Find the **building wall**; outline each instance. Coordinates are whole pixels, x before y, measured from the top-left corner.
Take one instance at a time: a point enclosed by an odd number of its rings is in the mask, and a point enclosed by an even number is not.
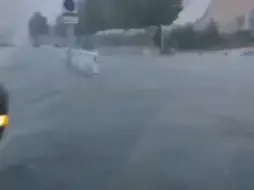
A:
[[[252,31],[254,31],[254,7],[253,10],[249,11],[247,15],[246,16],[246,28]]]
[[[220,27],[221,31],[226,32],[234,32],[234,31],[239,29],[239,22],[241,19],[243,17],[248,20],[249,16],[248,16],[251,11],[254,10],[254,0],[213,0],[210,4],[204,16],[198,21],[199,25],[203,26],[207,22],[212,19],[213,20],[218,23],[219,27]],[[249,22],[246,23],[244,27],[249,28]]]

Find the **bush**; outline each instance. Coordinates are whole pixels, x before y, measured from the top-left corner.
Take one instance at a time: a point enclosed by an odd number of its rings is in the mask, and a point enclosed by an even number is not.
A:
[[[191,24],[173,29],[169,37],[168,43],[172,48],[172,46],[179,49],[185,49],[183,50],[192,49],[198,49],[211,48],[218,45],[222,43],[223,40],[219,34],[216,24],[213,22],[211,22],[204,31],[199,31],[195,30],[194,26]]]
[[[177,48],[182,49],[188,49],[195,48],[196,44],[196,39],[198,35],[197,34],[194,29],[192,25],[186,25],[186,26],[174,29],[173,29],[169,39],[170,41],[169,43]]]
[[[181,5],[182,0],[87,0],[79,7],[79,19],[80,21],[76,28],[78,35],[91,34],[98,32],[96,31],[111,29],[121,28],[125,29],[132,28],[143,28],[151,26],[166,25],[170,24],[177,18],[178,14],[183,8]]]
[[[58,15],[60,16],[57,16],[56,21],[54,28],[54,31],[55,35],[62,37],[66,37],[67,31],[66,25],[64,24],[62,15]]]

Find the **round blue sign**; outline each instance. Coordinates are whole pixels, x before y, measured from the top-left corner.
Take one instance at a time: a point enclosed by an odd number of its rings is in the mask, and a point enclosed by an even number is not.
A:
[[[68,11],[74,11],[75,9],[75,4],[73,0],[64,0],[64,8]]]

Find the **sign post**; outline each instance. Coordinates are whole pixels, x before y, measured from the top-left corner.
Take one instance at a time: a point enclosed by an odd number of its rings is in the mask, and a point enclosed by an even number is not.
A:
[[[67,32],[66,45],[67,43],[66,61],[69,66],[72,62],[72,48],[73,50],[75,36],[74,31],[75,25],[79,23],[78,18],[76,4],[74,0],[64,0],[63,5],[63,20],[65,25],[66,25]]]

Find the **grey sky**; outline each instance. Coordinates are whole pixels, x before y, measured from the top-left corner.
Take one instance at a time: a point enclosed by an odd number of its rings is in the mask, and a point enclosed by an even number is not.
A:
[[[185,0],[185,7],[183,11],[179,14],[179,18],[175,21],[175,24],[184,24],[188,22],[193,22],[197,19],[198,19],[203,16],[204,12],[208,9],[207,8],[212,0]]]
[[[4,36],[8,35],[8,37],[10,36],[14,38],[15,42],[20,41],[25,38],[27,26],[27,22],[30,16],[36,11],[40,11],[48,17],[51,22],[53,21],[55,16],[60,12],[61,4],[62,0],[0,0],[0,15],[1,19],[0,26],[0,35],[4,35]]]

